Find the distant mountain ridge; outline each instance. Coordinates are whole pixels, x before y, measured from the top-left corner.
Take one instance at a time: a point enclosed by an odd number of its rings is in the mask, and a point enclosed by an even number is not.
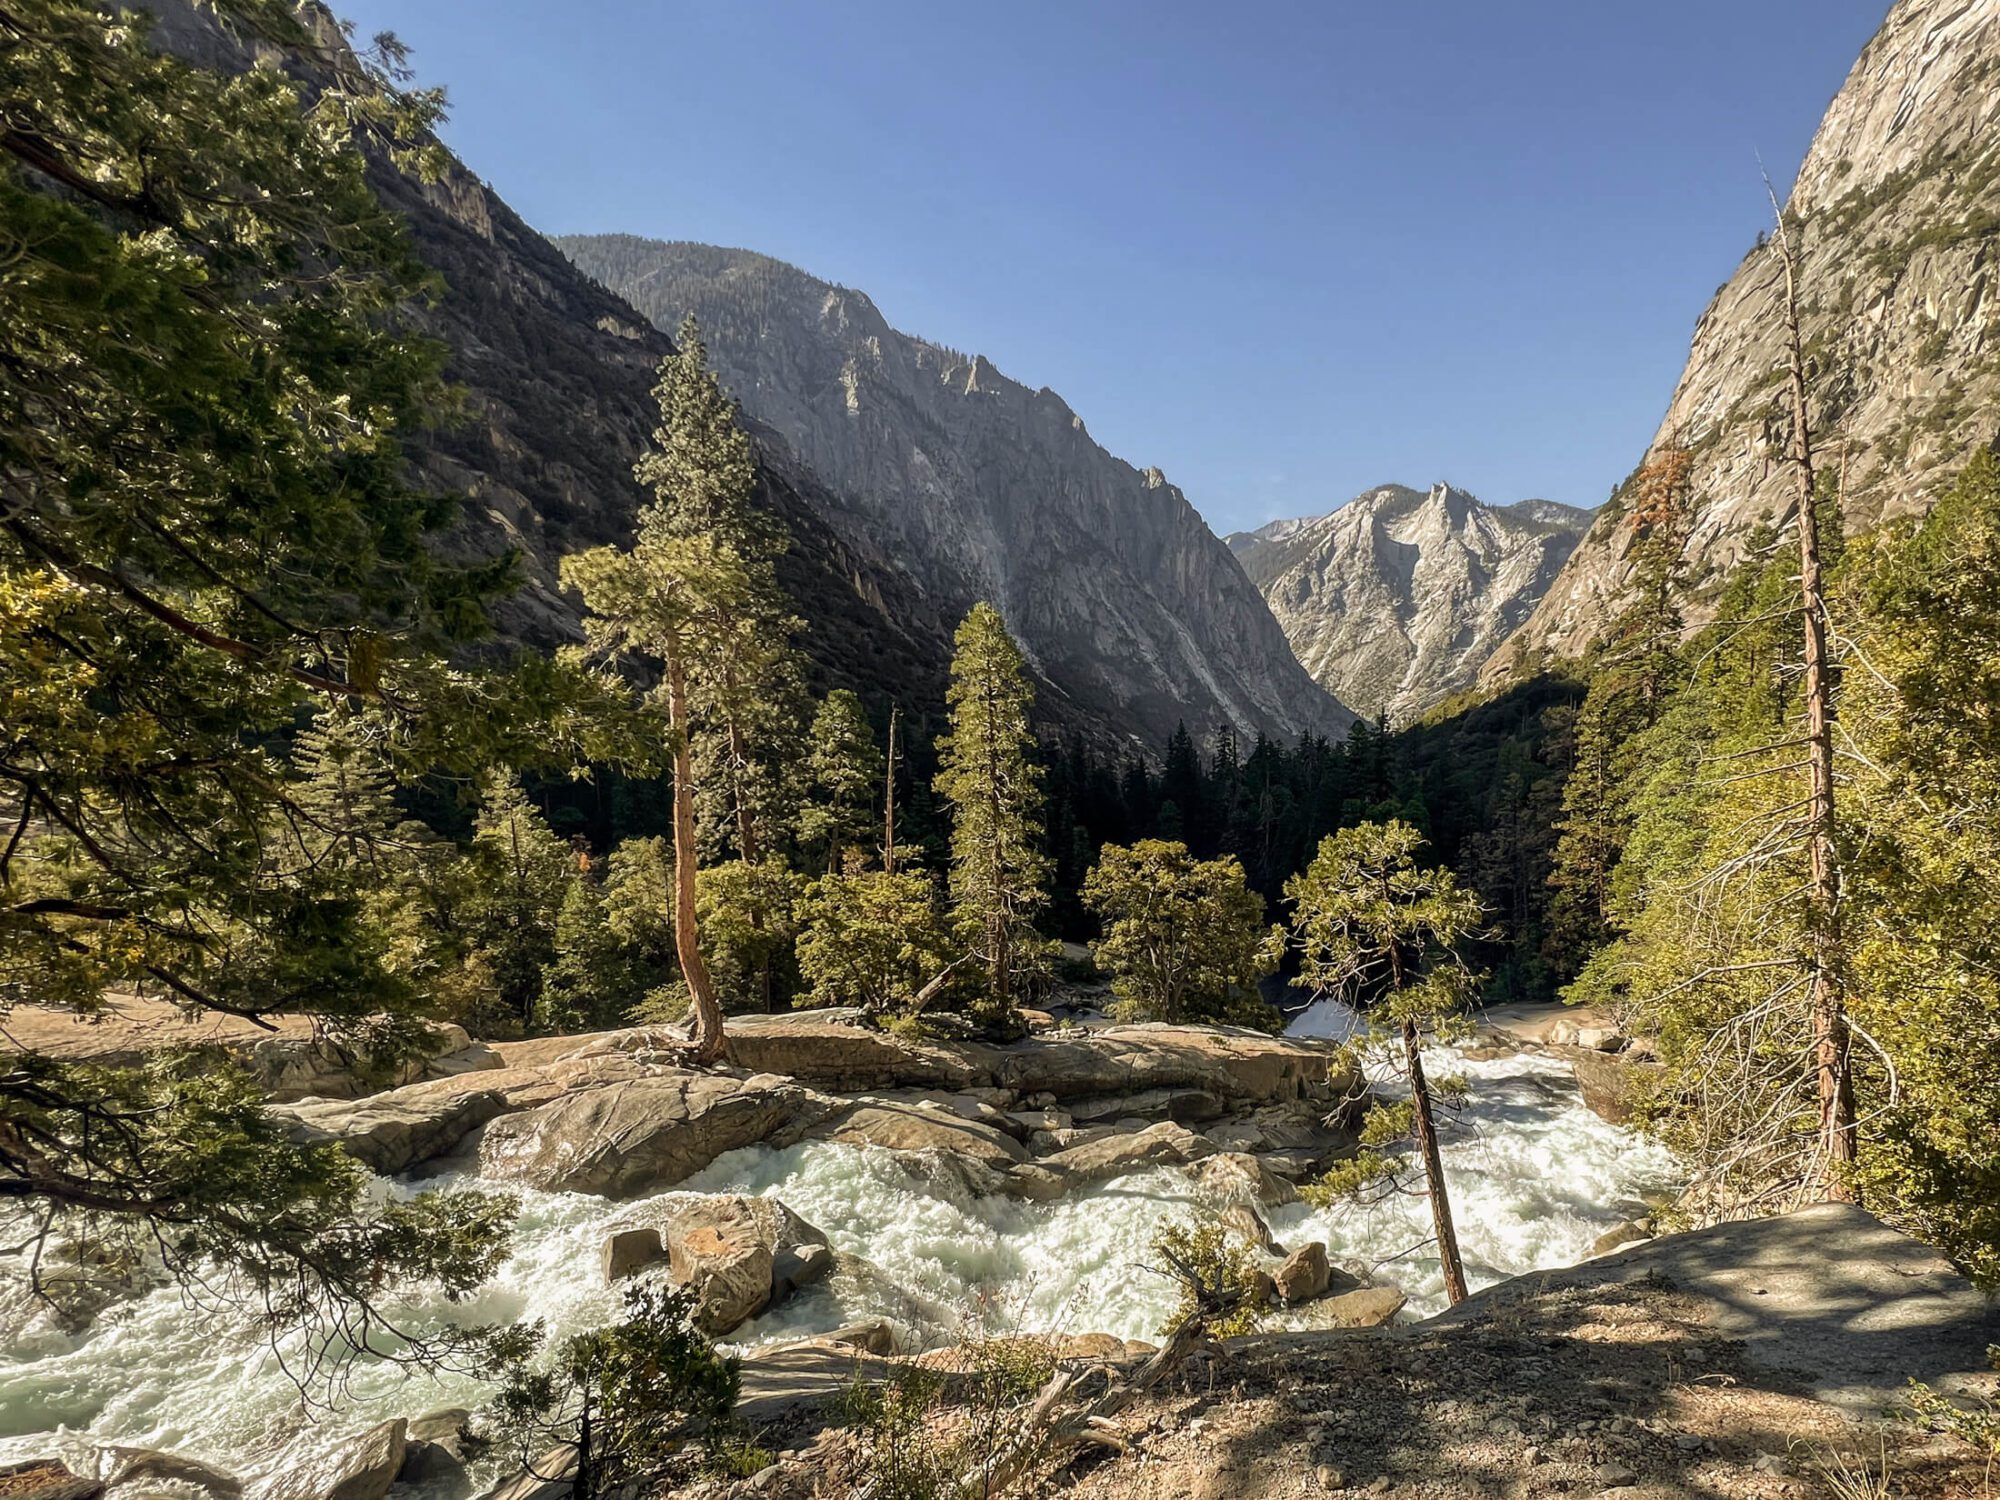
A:
[[[1590,512],[1538,498],[1492,507],[1464,491],[1440,482],[1426,492],[1395,484],[1376,487],[1325,515],[1278,520],[1226,539],[1251,579],[1262,591],[1301,661],[1319,682],[1357,711],[1406,720],[1455,692],[1473,686],[1493,652],[1527,618],[1590,523]]]
[[[821,512],[839,534],[895,559],[904,578],[933,608],[952,617],[983,597],[999,606],[1039,674],[1066,703],[1090,709],[1151,751],[1183,720],[1199,732],[1221,722],[1283,738],[1342,729],[1352,718],[1298,663],[1264,600],[1177,487],[1156,469],[1140,469],[1104,451],[1055,391],[1028,389],[988,362],[893,329],[868,297],[754,252],[617,235],[559,237],[555,243],[583,270],[669,330],[690,310],[699,317],[713,365],[750,415],[775,430],[809,465],[835,502]]]

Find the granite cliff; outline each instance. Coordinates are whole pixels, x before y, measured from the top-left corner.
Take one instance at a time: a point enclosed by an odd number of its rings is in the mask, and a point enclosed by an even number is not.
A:
[[[1812,411],[1822,466],[1839,489],[1848,530],[1925,509],[1974,444],[1991,441],[2000,422],[2000,0],[1897,0],[1827,109],[1784,209],[1797,237]],[[1761,519],[1784,519],[1790,499],[1780,263],[1760,242],[1722,286],[1696,325],[1689,359],[1647,457],[1674,443],[1693,450],[1696,521],[1686,551],[1691,624]],[[1595,643],[1625,601],[1631,571],[1622,491],[1603,510],[1539,605],[1488,671],[1494,680],[1532,668],[1547,656],[1575,656]]]
[[[749,413],[778,432],[837,498],[823,513],[842,537],[896,558],[904,581],[942,613],[955,617],[980,597],[997,604],[1058,703],[1093,712],[1155,749],[1182,719],[1195,728],[1220,722],[1284,737],[1343,728],[1350,717],[1299,665],[1257,591],[1176,486],[1103,450],[1060,395],[1012,381],[988,362],[894,330],[867,296],[750,252],[605,234],[556,241],[579,266],[667,328],[694,311],[718,370]]]
[[[1378,486],[1327,515],[1276,521],[1227,541],[1264,595],[1300,660],[1319,682],[1356,711],[1404,721],[1454,692],[1471,687],[1494,650],[1528,616],[1589,524],[1589,513],[1541,499],[1495,508],[1450,485],[1436,484],[1427,492],[1396,485]]]

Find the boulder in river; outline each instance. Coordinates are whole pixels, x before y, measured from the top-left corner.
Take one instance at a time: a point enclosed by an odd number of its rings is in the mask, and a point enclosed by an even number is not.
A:
[[[618,1200],[638,1197],[670,1187],[703,1168],[724,1152],[761,1142],[783,1130],[794,1130],[824,1115],[831,1102],[785,1079],[664,1070],[562,1095],[541,1106],[494,1120],[485,1130],[480,1143],[480,1168],[486,1176],[522,1182],[544,1190],[592,1193]]]
[[[94,1500],[104,1494],[106,1486],[102,1480],[77,1475],[58,1458],[30,1460],[0,1467],[0,1495],[9,1500]]]
[[[213,1466],[183,1454],[143,1448],[115,1446],[99,1450],[96,1456],[96,1472],[105,1482],[106,1500],[191,1500],[198,1496],[208,1500],[240,1500],[244,1488],[240,1479]]]
[[[1655,1064],[1628,1061],[1611,1054],[1585,1050],[1572,1054],[1576,1080],[1585,1105],[1607,1122],[1622,1125],[1630,1122],[1635,1113],[1635,1107],[1659,1067]]]
[[[500,1091],[474,1088],[446,1092],[419,1084],[353,1100],[310,1100],[274,1107],[273,1113],[287,1121],[293,1137],[307,1143],[333,1142],[375,1172],[393,1175],[450,1152],[473,1130],[504,1113],[507,1104]]]
[[[1327,1290],[1331,1268],[1323,1243],[1312,1240],[1291,1253],[1273,1274],[1274,1290],[1279,1299],[1288,1304],[1300,1303],[1323,1295]]]
[[[603,1247],[602,1258],[604,1278],[607,1284],[612,1284],[666,1259],[667,1253],[659,1231],[655,1228],[646,1227],[617,1231],[608,1237]]]
[[[1277,1207],[1297,1201],[1300,1194],[1292,1183],[1274,1173],[1267,1164],[1251,1153],[1239,1151],[1222,1151],[1201,1161],[1192,1174],[1205,1189],[1225,1201],[1248,1201],[1264,1207]]]
[[[383,1500],[400,1472],[407,1445],[407,1420],[398,1418],[326,1446],[317,1432],[308,1432],[295,1442],[275,1467],[275,1477],[257,1492],[256,1500]]]
[[[1108,1136],[1050,1155],[1031,1166],[1055,1177],[1067,1188],[1100,1181],[1157,1166],[1186,1166],[1216,1153],[1212,1142],[1173,1122],[1161,1122],[1136,1131]]]
[[[698,1199],[675,1214],[664,1237],[674,1284],[691,1288],[696,1296],[695,1323],[711,1337],[723,1336],[796,1290],[822,1278],[833,1266],[833,1255],[822,1234],[774,1198],[718,1196]]]
[[[1380,1326],[1390,1323],[1408,1300],[1400,1288],[1390,1285],[1377,1285],[1364,1287],[1324,1299],[1318,1304],[1329,1326],[1345,1328],[1363,1328]]]
[[[813,1129],[812,1137],[845,1144],[868,1145],[910,1151],[935,1149],[950,1151],[1004,1169],[1027,1158],[1027,1151],[1006,1131],[944,1108],[864,1099],[845,1108]]]

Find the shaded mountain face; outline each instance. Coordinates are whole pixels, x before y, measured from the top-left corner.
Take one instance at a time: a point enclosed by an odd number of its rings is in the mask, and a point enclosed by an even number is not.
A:
[[[1539,499],[1493,508],[1462,491],[1440,483],[1426,492],[1395,485],[1379,486],[1326,516],[1275,521],[1227,541],[1265,597],[1300,660],[1317,680],[1355,711],[1405,721],[1451,694],[1472,686],[1493,652],[1525,619],[1551,583],[1590,521],[1589,512]]]
[[[1826,111],[1786,207],[1799,250],[1802,322],[1819,465],[1840,490],[1848,530],[1925,509],[1975,444],[1991,441],[2000,425],[2000,4],[1993,0],[1898,0]],[[1793,492],[1780,265],[1774,253],[1753,249],[1718,293],[1696,326],[1689,360],[1647,457],[1676,442],[1693,450],[1696,521],[1686,552],[1691,625],[1761,519],[1786,520]],[[1599,639],[1629,599],[1631,534],[1621,493],[1608,504],[1516,639],[1494,660],[1492,678],[1532,668],[1543,654],[1577,655]]]
[[[1222,722],[1288,739],[1307,731],[1339,731],[1351,718],[1299,665],[1260,595],[1185,498],[1158,470],[1139,470],[1099,448],[1075,413],[1052,390],[1029,390],[986,362],[895,331],[866,296],[752,253],[620,236],[582,236],[556,240],[578,265],[668,329],[695,312],[717,370],[748,412],[777,431],[811,467],[834,499],[823,515],[841,536],[894,557],[907,584],[939,611],[954,618],[982,597],[997,605],[1062,711],[1099,720],[1153,750],[1183,721],[1197,730]]]
[[[555,576],[559,557],[597,544],[628,541],[643,493],[630,472],[658,417],[650,387],[671,342],[635,310],[582,273],[454,157],[436,182],[422,182],[380,157],[371,157],[370,179],[381,198],[404,217],[419,255],[443,276],[443,293],[413,314],[423,330],[447,346],[447,376],[459,389],[464,411],[409,439],[420,482],[463,498],[462,520],[440,545],[456,557],[490,557],[513,548],[521,556],[525,585],[493,611],[501,639],[545,648],[580,638],[577,601],[560,593]],[[807,623],[801,639],[818,686],[851,686],[879,704],[894,696],[917,716],[941,711],[954,620],[938,613],[866,539],[842,537],[822,517],[836,504],[775,434],[752,426],[759,453],[757,500],[786,522],[794,543],[779,565],[780,579]],[[335,23],[323,9],[307,10],[326,52],[303,59],[222,30],[212,13],[180,0],[152,0],[156,45],[217,69],[280,66],[310,91],[347,52]]]

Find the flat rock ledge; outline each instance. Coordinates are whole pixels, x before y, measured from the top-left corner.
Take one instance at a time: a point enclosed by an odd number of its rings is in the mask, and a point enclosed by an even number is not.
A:
[[[672,1035],[643,1028],[467,1049],[464,1067],[359,1099],[307,1099],[274,1106],[299,1140],[337,1143],[375,1171],[392,1174],[474,1164],[484,1176],[541,1189],[632,1199],[673,1187],[735,1148],[816,1140],[909,1153],[957,1174],[972,1191],[1040,1199],[1148,1167],[1190,1167],[1222,1152],[1251,1161],[1244,1173],[1266,1203],[1345,1146],[1345,1133],[1324,1118],[1351,1088],[1332,1045],[1228,1028],[1133,1025],[1002,1045],[903,1039],[868,1027],[850,1012],[732,1018],[732,1067],[698,1071],[681,1067]]]

